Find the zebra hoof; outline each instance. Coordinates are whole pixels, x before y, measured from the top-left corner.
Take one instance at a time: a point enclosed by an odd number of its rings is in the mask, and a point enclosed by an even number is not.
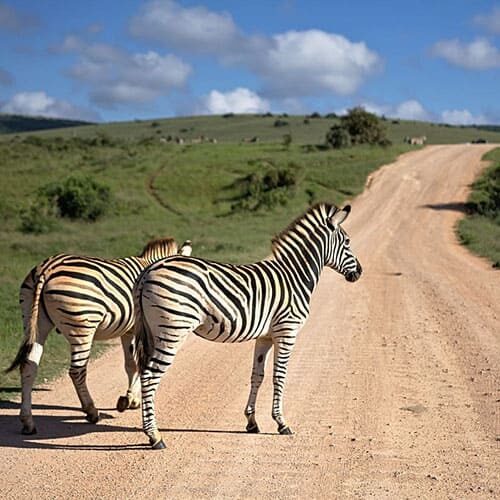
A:
[[[116,408],[119,412],[123,412],[127,409],[129,408],[129,402],[128,397],[124,396],[120,396],[118,399],[117,403]]]
[[[246,431],[249,433],[260,433],[260,430],[257,424],[248,424],[246,427]]]
[[[132,400],[129,405],[128,408],[129,409],[138,409],[141,405],[141,404],[140,400]]]
[[[279,433],[282,435],[292,435],[293,433],[291,429],[287,426],[283,426],[283,427],[278,428]]]
[[[99,416],[98,412],[94,412],[96,413],[90,413],[86,414],[86,419],[89,423],[96,424],[99,420]]]
[[[33,435],[37,433],[37,430],[35,426],[32,427],[28,426],[23,426],[21,432],[24,435]]]
[[[160,441],[154,442],[156,443],[151,442],[153,440],[150,440],[151,447],[154,450],[159,450],[167,448],[163,440],[163,439],[158,440]]]

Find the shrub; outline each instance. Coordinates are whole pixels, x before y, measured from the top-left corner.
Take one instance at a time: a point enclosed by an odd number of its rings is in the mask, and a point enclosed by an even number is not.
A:
[[[101,184],[89,177],[72,176],[60,182],[53,183],[42,187],[39,191],[39,198],[48,200],[50,206],[56,210],[58,216],[91,221],[94,221],[105,213],[109,206],[111,200],[111,196],[109,187]]]
[[[56,224],[54,217],[54,210],[48,204],[47,200],[41,199],[34,203],[27,209],[21,211],[20,219],[21,218],[20,230],[25,233],[40,234],[44,234],[50,232],[55,228]]]
[[[341,124],[350,134],[352,144],[380,144],[385,138],[386,140],[385,130],[377,116],[364,110],[362,107],[357,107],[348,111],[347,115],[341,117]]]
[[[351,137],[347,129],[341,125],[333,125],[330,129],[326,136],[326,144],[336,149],[340,148],[349,147],[351,144]]]
[[[495,167],[491,167],[477,180],[472,185],[473,190],[466,205],[466,207],[469,212],[485,216],[492,219],[498,218],[500,211],[500,165],[496,165]]]
[[[383,146],[388,146],[392,143],[386,136],[385,129],[377,116],[364,110],[362,107],[350,109],[347,115],[341,117],[341,123],[331,127],[326,136],[326,143],[334,148],[339,148],[360,144],[375,144]]]
[[[236,200],[231,207],[232,211],[255,211],[261,208],[272,208],[278,205],[285,205],[295,190],[298,184],[298,179],[296,170],[288,167],[284,168],[280,168],[272,167],[263,172],[259,170],[250,174],[243,178],[236,181],[233,186],[240,189],[241,194],[234,199]]]
[[[280,119],[276,119],[274,123],[274,127],[281,127],[288,126],[289,124],[289,122],[285,120]]]

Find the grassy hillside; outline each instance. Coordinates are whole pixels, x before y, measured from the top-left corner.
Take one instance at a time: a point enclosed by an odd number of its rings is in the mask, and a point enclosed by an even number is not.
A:
[[[478,255],[488,258],[496,268],[500,268],[500,147],[485,155],[484,159],[493,162],[474,183],[466,208],[469,214],[466,218],[461,220],[458,226],[458,234],[462,242]]]
[[[320,144],[324,143],[326,133],[333,124],[338,123],[337,118],[273,115],[227,115],[225,116],[200,116],[101,124],[57,130],[47,130],[36,134],[45,137],[78,137],[87,138],[94,137],[98,134],[105,134],[113,138],[132,140],[152,138],[156,139],[180,137],[189,142],[202,136],[215,140],[219,143],[238,143],[245,139],[258,138],[260,142],[281,142],[284,134],[291,134],[293,144]],[[454,127],[444,124],[388,119],[384,121],[389,139],[395,144],[402,144],[405,136],[426,136],[428,144],[442,144],[470,142],[479,138],[492,142],[500,143],[500,131],[479,129],[472,127]],[[281,122],[281,126],[275,126],[277,121]]]
[[[0,218],[2,225],[0,236],[0,297],[2,304],[0,311],[0,369],[5,368],[13,358],[21,340],[21,320],[17,299],[20,282],[33,266],[49,255],[62,252],[111,257],[137,254],[150,238],[172,235],[179,240],[192,239],[195,255],[236,263],[250,262],[268,256],[271,238],[314,201],[326,200],[339,204],[361,192],[368,174],[381,165],[389,162],[411,147],[402,143],[404,135],[427,135],[430,142],[462,142],[482,137],[500,142],[500,133],[419,123],[386,121],[388,132],[394,144],[388,148],[365,146],[333,151],[312,145],[324,143],[324,135],[336,119],[292,117],[238,115],[185,118],[88,126],[21,134],[0,136]],[[54,218],[51,231],[41,234],[21,232],[23,217],[44,212],[38,205],[29,213],[30,207],[37,203],[39,188],[76,174],[87,175],[110,188],[112,199],[107,214],[95,223]],[[67,365],[69,356],[66,340],[54,333],[49,336],[38,381],[52,377]],[[277,200],[278,204],[271,208],[264,206],[256,211],[244,211],[242,207],[255,205],[254,193],[246,199],[245,187],[250,182],[265,182],[269,178],[287,178],[291,183],[277,188],[264,201]],[[18,373],[4,375],[0,375],[0,398],[14,394],[19,384]],[[182,137],[189,140],[203,135],[218,142],[176,144],[167,138]],[[292,143],[288,148],[281,143],[285,133],[292,133]],[[259,142],[241,142],[242,138],[259,137]],[[275,127],[276,119],[288,122],[285,126]]]
[[[61,119],[41,117],[32,117],[19,115],[1,114],[0,112],[0,134],[6,134],[51,129],[59,129],[63,128],[87,125],[88,123],[82,121]]]
[[[362,191],[367,174],[380,165],[391,161],[408,147],[401,146],[385,149],[377,147],[363,147],[341,151],[324,150],[293,145],[287,150],[280,143],[172,145],[155,142],[112,140],[91,140],[29,137],[23,140],[0,141],[0,217],[2,221],[0,240],[1,309],[0,352],[1,368],[5,368],[13,357],[21,340],[21,320],[17,301],[19,285],[31,268],[47,256],[61,251],[107,257],[127,256],[139,253],[146,241],[155,237],[173,235],[179,240],[192,239],[195,255],[231,262],[248,262],[265,257],[269,253],[271,237],[282,229],[314,200],[323,199],[338,203]],[[85,174],[110,187],[113,198],[108,215],[94,223],[57,219],[53,231],[43,234],[24,233],[20,230],[22,215],[37,199],[37,190],[48,183],[60,181],[70,175]],[[288,204],[251,212],[236,210],[232,207],[241,196],[240,181],[256,172],[287,170],[296,185],[286,193]],[[41,368],[40,381],[50,377],[68,363],[66,340],[53,333],[49,337]],[[0,388],[13,388],[19,385],[17,372],[0,376]]]

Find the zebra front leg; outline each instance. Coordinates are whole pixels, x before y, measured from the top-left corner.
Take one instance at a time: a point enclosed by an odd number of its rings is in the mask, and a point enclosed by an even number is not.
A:
[[[69,335],[71,346],[71,363],[69,373],[80,401],[84,413],[86,413],[86,419],[91,423],[97,423],[99,419],[99,415],[88,389],[86,380],[87,372],[87,366],[93,338],[93,334],[72,331]]]
[[[288,362],[294,347],[297,331],[291,332],[280,332],[275,336],[273,336],[274,346],[273,386],[273,400],[272,417],[278,425],[278,433],[286,435],[294,434],[286,423],[283,414],[283,403],[284,389],[287,371]]]
[[[272,345],[272,341],[271,337],[262,337],[256,339],[254,352],[252,373],[251,378],[251,388],[247,404],[245,410],[245,415],[248,421],[246,428],[247,432],[252,433],[259,433],[260,430],[256,421],[255,416],[256,401],[258,392],[264,378],[265,365],[268,353]]]
[[[125,396],[120,396],[117,402],[117,410],[121,412],[125,411],[127,409],[135,409],[140,407],[140,380],[138,367],[134,355],[134,337],[132,332],[128,332],[121,337],[122,346],[124,354],[124,364],[128,379],[128,389]]]

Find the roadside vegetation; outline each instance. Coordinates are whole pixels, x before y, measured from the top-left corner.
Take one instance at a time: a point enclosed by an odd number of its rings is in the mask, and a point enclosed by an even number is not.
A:
[[[466,207],[467,217],[461,220],[458,226],[458,232],[461,242],[474,252],[490,260],[495,268],[500,268],[500,148],[492,151],[485,155],[484,159],[493,162],[474,183]]]
[[[399,154],[413,148],[402,141],[405,135],[422,135],[446,142],[459,142],[481,136],[500,142],[500,133],[493,131],[442,127],[382,120],[389,141],[382,146],[351,141],[351,147],[333,149],[325,146],[327,133],[333,125],[343,123],[336,115],[324,116],[314,113],[306,117],[269,115],[229,115],[213,117],[195,117],[78,127],[21,134],[0,135],[0,220],[3,228],[0,234],[0,323],[0,370],[4,369],[14,357],[22,338],[22,325],[18,301],[19,285],[31,268],[48,256],[62,252],[111,258],[138,254],[149,239],[173,235],[178,241],[193,240],[193,255],[235,263],[251,262],[269,255],[271,237],[284,228],[310,204],[324,200],[340,205],[362,191],[368,175],[381,165],[394,161]],[[67,341],[52,331],[47,342],[39,373],[38,383],[51,378],[67,367],[69,359]],[[0,372],[0,399],[17,395],[19,384],[18,373],[5,374]]]

